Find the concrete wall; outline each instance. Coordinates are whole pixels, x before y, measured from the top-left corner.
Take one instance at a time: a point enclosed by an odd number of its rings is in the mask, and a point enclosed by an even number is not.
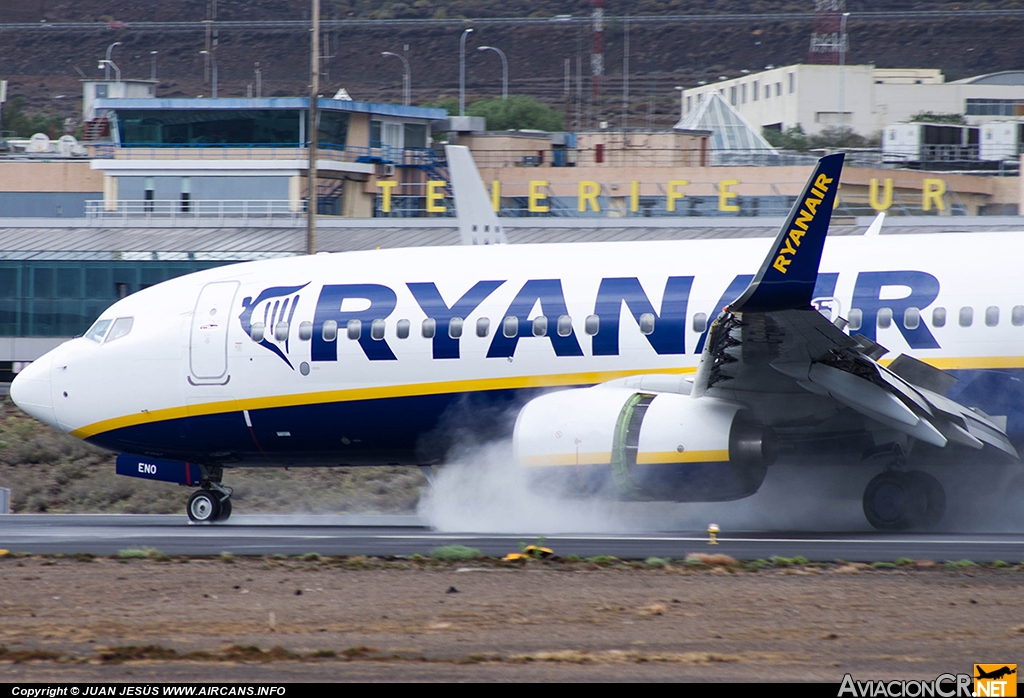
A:
[[[89,200],[103,200],[103,193],[53,192],[13,192],[1,191],[0,196],[0,218],[67,217],[81,218],[85,216],[85,202]]]
[[[352,113],[350,119],[346,145],[362,147],[369,147],[369,123],[370,119],[368,114]]]
[[[80,160],[36,162],[0,160],[0,192],[103,192],[103,173],[90,169],[90,160]]]

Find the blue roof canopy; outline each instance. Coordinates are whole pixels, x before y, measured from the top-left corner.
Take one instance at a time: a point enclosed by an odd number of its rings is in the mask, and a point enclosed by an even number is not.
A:
[[[288,98],[142,98],[127,99],[103,98],[95,100],[94,105],[97,110],[107,109],[154,110],[188,110],[201,111],[224,110],[304,110],[309,108],[309,98],[286,97]],[[320,110],[428,120],[447,119],[448,113],[443,109],[333,99],[318,99],[317,103]]]

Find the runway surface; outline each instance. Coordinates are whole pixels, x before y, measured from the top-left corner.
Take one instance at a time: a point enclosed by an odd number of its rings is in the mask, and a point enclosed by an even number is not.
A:
[[[302,554],[388,556],[428,555],[435,547],[454,544],[471,546],[492,557],[519,550],[520,542],[533,542],[538,534],[529,532],[509,534],[436,532],[427,528],[414,516],[309,516],[239,515],[220,525],[190,525],[185,515],[23,515],[0,515],[0,549],[23,553],[112,555],[127,549],[153,548],[170,555],[217,555],[224,551],[237,555]],[[813,561],[894,561],[900,558],[1020,563],[1024,560],[1024,534],[946,533],[821,533],[724,531],[717,546],[709,545],[706,532],[693,531],[612,534],[549,534],[544,543],[561,556],[573,554],[582,557],[609,555],[625,559],[682,558],[689,553],[724,553],[743,560],[801,556]]]

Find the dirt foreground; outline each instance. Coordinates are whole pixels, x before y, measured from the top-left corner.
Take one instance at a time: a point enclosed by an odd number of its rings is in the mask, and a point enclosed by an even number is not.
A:
[[[971,672],[973,663],[1024,661],[1024,571],[1020,568],[945,567],[920,563],[890,570],[851,565],[762,567],[674,564],[664,567],[617,563],[527,561],[523,566],[483,563],[386,562],[353,558],[80,559],[8,556],[0,559],[0,681],[123,681],[566,680],[801,680],[839,682],[847,671],[856,679],[933,678],[944,672]]]

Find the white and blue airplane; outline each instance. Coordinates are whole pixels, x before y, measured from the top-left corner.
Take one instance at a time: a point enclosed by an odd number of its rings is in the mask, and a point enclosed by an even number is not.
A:
[[[225,266],[171,280],[117,301],[83,335],[60,346],[22,370],[11,386],[11,397],[26,413],[90,443],[118,452],[117,473],[195,486],[186,509],[193,522],[224,521],[231,513],[231,490],[222,480],[226,468],[245,467],[405,464],[423,466],[442,462],[453,430],[500,430],[502,411],[518,410],[512,437],[516,461],[543,483],[635,500],[720,501],[747,497],[759,489],[778,453],[846,440],[876,458],[879,472],[863,491],[864,515],[879,530],[934,526],[943,516],[946,498],[932,471],[995,461],[1017,466],[1017,446],[1024,441],[1024,355],[1024,279],[1019,270],[1020,233],[877,235],[880,219],[865,236],[825,240],[844,158],[839,154],[821,158],[776,239],[524,245],[494,244],[322,254]],[[461,231],[469,243],[503,243],[504,233],[467,149],[453,147],[449,156]]]

